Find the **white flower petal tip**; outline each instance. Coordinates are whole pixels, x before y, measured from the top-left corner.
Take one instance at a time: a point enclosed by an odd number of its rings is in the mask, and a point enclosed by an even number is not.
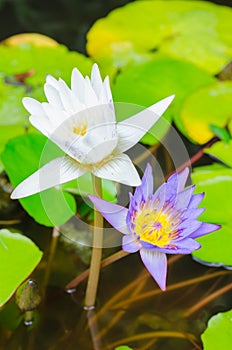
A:
[[[74,161],[68,157],[59,157],[51,161],[20,183],[11,194],[11,198],[14,199],[24,198],[53,187],[75,179],[82,175],[87,171],[82,168]]]
[[[160,101],[149,107],[147,108],[152,111],[159,116],[161,116],[167,109],[172,102],[175,97],[175,95],[172,95],[165,98]]]

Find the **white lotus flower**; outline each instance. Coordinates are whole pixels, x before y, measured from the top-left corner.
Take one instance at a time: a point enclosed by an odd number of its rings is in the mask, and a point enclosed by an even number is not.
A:
[[[94,63],[91,74],[91,79],[83,77],[81,73],[75,68],[72,73],[70,89],[62,79],[57,80],[51,76],[47,77],[44,89],[48,102],[41,103],[31,98],[23,98],[24,107],[31,113],[30,120],[31,124],[60,147],[67,155],[54,159],[19,184],[13,192],[11,198],[19,198],[28,196],[77,178],[87,172],[92,172],[95,176],[115,181],[132,186],[139,186],[141,181],[135,168],[129,157],[123,153],[136,144],[159,118],[173,100],[174,96],[168,97],[137,114],[121,122],[116,123],[115,113],[108,75],[103,82],[98,67]]]

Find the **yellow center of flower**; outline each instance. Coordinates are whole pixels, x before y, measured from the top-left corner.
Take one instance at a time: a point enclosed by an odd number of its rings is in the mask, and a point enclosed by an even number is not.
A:
[[[145,209],[138,213],[135,218],[134,223],[134,230],[138,238],[146,242],[159,247],[163,247],[169,244],[169,242],[175,232],[172,232],[173,227],[172,226],[170,218],[166,214],[161,212],[157,213],[148,209]]]
[[[73,133],[74,133],[78,135],[83,136],[85,135],[87,131],[88,125],[87,123],[81,123],[78,125],[73,127]]]

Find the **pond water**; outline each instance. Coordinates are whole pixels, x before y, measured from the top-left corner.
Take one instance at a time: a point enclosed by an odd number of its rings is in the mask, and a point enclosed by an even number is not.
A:
[[[90,312],[83,309],[86,279],[70,290],[65,289],[72,279],[87,269],[91,251],[89,247],[81,246],[69,240],[73,229],[72,225],[67,226],[70,231],[70,236],[60,235],[51,265],[48,268],[52,244],[52,230],[37,224],[29,218],[16,202],[8,202],[9,194],[5,194],[5,206],[1,219],[14,218],[20,220],[19,224],[12,226],[18,231],[22,231],[36,243],[44,253],[42,261],[30,278],[37,283],[41,294],[46,292],[40,304],[28,318],[33,322],[24,322],[28,317],[27,313],[20,313],[14,298],[10,301],[0,315],[1,337],[1,349],[16,350],[20,349],[27,350],[71,350],[75,349],[96,350],[112,350],[121,345],[127,345],[134,349],[185,350],[202,349],[200,336],[206,327],[208,319],[216,313],[228,310],[232,307],[231,290],[226,287],[231,285],[232,279],[230,271],[224,269],[204,266],[195,261],[189,256],[178,255],[169,257],[167,291],[162,292],[145,269],[137,253],[126,256],[106,267],[102,268],[101,273],[96,308]],[[116,252],[118,248],[104,249],[104,258]],[[165,158],[162,149],[158,154],[158,162],[165,164]],[[45,272],[51,267],[50,276]]]

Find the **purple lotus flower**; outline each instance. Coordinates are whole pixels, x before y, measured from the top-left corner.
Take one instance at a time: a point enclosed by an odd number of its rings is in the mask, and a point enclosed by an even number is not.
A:
[[[142,181],[142,185],[136,188],[134,195],[130,194],[130,200],[129,209],[123,207],[100,199],[91,195],[89,197],[95,206],[112,226],[124,234],[122,246],[123,250],[131,253],[140,251],[140,255],[143,262],[149,272],[156,281],[162,290],[166,290],[167,259],[166,254],[188,254],[202,246],[194,239],[219,229],[220,225],[205,223],[196,219],[204,212],[205,208],[199,208],[197,207],[204,197],[204,193],[198,194],[193,194],[195,187],[194,185],[184,189],[189,171],[187,168],[179,174],[176,173],[169,178],[167,182],[162,184],[153,195],[153,179],[151,166],[148,163]]]

